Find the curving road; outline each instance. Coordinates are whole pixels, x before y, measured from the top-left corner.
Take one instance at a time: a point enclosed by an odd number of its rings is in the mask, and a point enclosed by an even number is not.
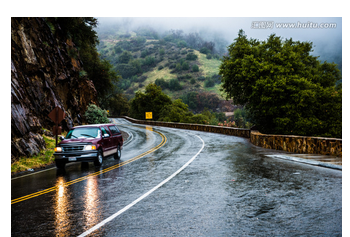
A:
[[[79,163],[67,165],[65,173],[59,173],[55,168],[20,178],[16,178],[11,181],[11,231],[13,236],[267,236],[342,236],[342,171],[314,166],[273,158],[273,154],[282,153],[253,146],[247,139],[217,134],[132,124],[122,119],[112,119],[122,130],[129,133],[129,139],[125,143],[120,162],[113,159],[105,160],[102,167],[96,168],[91,164],[87,167],[82,167]]]

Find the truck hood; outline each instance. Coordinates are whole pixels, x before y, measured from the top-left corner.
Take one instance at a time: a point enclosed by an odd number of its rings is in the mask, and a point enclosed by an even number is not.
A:
[[[75,138],[73,139],[66,139],[60,142],[59,144],[66,144],[81,143],[95,143],[100,139],[96,138]]]

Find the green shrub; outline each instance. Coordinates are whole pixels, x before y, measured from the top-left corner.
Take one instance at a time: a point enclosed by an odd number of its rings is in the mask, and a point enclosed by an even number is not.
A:
[[[163,89],[168,89],[169,87],[169,82],[166,81],[162,78],[159,79],[159,78],[155,80],[155,84]]]
[[[125,64],[127,64],[129,61],[130,60],[134,57],[132,55],[129,51],[126,51],[122,52],[118,59],[119,59],[119,62]]]
[[[105,123],[109,123],[109,119],[107,117],[108,114],[106,110],[102,110],[101,108],[94,104],[90,104],[87,109],[84,115],[85,115],[86,119],[89,124],[96,124]]]
[[[195,72],[199,72],[199,69],[198,64],[197,66],[196,64],[192,66],[192,71]]]
[[[120,75],[125,79],[125,78],[129,78],[137,74],[139,70],[139,69],[130,64],[117,64],[115,68],[115,69],[118,73]]]
[[[113,49],[116,54],[122,53],[122,48],[119,46],[115,46]]]
[[[206,54],[210,53],[210,50],[207,48],[206,47],[202,47],[200,50],[201,53]]]
[[[186,62],[185,61],[182,65],[182,70],[189,70],[189,64]]]
[[[208,78],[206,79],[204,85],[205,83],[205,87],[212,87],[216,84],[215,83],[214,79],[210,78]]]
[[[162,55],[164,55],[165,54],[165,50],[162,48],[159,49],[159,54]]]
[[[155,58],[151,56],[147,56],[143,62],[143,65],[150,66],[154,64],[155,64]]]
[[[190,53],[186,55],[186,60],[195,60],[199,57],[193,53]]]
[[[141,53],[141,58],[145,58],[149,53],[147,49],[145,51],[144,49]]]
[[[180,42],[179,40],[177,44],[179,48],[183,48],[187,46],[187,44],[184,40],[180,40]]]
[[[181,71],[182,69],[182,67],[180,63],[177,63],[175,69],[177,71]]]
[[[169,88],[170,90],[175,91],[183,89],[178,80],[179,79],[171,79],[169,82]]]

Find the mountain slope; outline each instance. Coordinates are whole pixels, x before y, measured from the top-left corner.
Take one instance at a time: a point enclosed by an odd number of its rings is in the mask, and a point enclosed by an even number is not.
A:
[[[112,35],[99,32],[100,42],[98,48],[101,58],[108,60],[122,77],[118,85],[129,99],[133,97],[136,91],[143,90],[149,83],[155,83],[162,87],[163,91],[173,99],[188,97],[195,93],[201,97],[213,97],[215,101],[220,101],[215,104],[204,106],[214,111],[227,111],[227,103],[223,101],[225,96],[220,90],[220,84],[219,67],[221,63],[220,56],[216,54],[214,48],[209,49],[204,46],[211,45],[207,42],[203,43],[203,47],[199,50],[189,46],[184,40],[172,38],[175,33],[162,37],[146,36],[142,34],[142,30],[126,33],[119,31]],[[197,108],[197,106],[189,106],[194,111],[200,112],[201,108]],[[225,104],[225,110],[221,110],[222,104]]]

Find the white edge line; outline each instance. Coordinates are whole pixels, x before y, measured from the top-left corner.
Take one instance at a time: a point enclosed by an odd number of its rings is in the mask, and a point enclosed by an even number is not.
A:
[[[191,163],[192,163],[195,158],[199,155],[204,148],[205,144],[203,140],[198,135],[194,135],[197,136],[202,142],[202,146],[195,156],[194,156],[185,164],[178,170],[166,179],[150,190],[128,205],[116,213],[101,222],[83,233],[77,237],[84,237],[90,234],[104,225],[123,213],[139,202],[145,198],[169,181],[183,170]]]
[[[275,158],[279,158],[287,160],[292,161],[303,163],[311,165],[319,166],[329,168],[335,169],[342,170],[342,166],[341,165],[337,165],[330,163],[323,162],[315,160],[299,158],[300,157],[295,157],[283,155],[266,155],[264,156]]]
[[[45,169],[31,173],[19,176],[12,178],[11,177],[11,181],[14,180],[25,177],[36,174],[48,171],[54,169],[56,169],[56,167],[52,167],[52,168]]]

